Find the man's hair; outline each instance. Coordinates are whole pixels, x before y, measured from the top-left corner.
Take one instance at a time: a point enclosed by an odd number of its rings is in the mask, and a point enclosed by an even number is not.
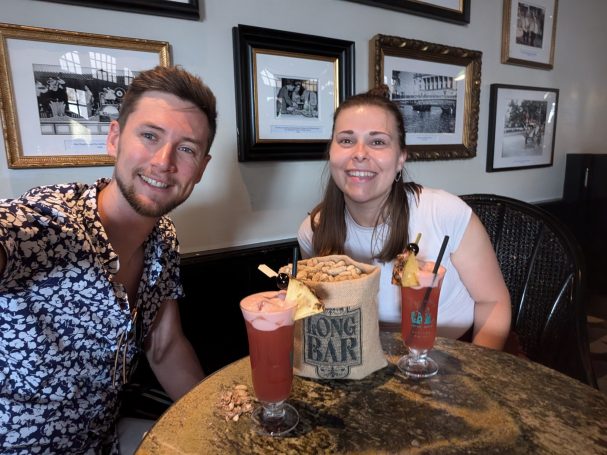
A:
[[[129,86],[121,106],[118,122],[121,128],[124,128],[129,116],[135,109],[140,98],[148,91],[157,91],[172,94],[186,101],[191,102],[206,115],[209,125],[209,135],[206,153],[209,152],[216,133],[217,123],[216,99],[210,88],[204,84],[200,78],[184,70],[180,65],[167,67],[160,66],[141,72],[134,78]]]

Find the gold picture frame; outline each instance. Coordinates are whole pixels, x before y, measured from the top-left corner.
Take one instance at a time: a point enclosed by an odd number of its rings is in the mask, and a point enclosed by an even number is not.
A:
[[[385,84],[390,87],[391,99],[398,104],[405,119],[407,149],[409,161],[462,159],[476,157],[480,96],[482,52],[393,36],[377,35],[371,41],[371,79],[375,85]]]
[[[118,116],[121,100],[131,79],[137,72],[159,65],[170,65],[170,50],[167,42],[103,35],[0,23],[0,113],[9,168],[45,168],[113,165],[113,158],[105,154],[105,139],[110,121]]]
[[[558,0],[535,0],[531,2],[527,0],[504,0],[503,7],[503,16],[501,62],[505,64],[511,64],[549,70],[553,69],[556,34],[556,27],[558,7]]]

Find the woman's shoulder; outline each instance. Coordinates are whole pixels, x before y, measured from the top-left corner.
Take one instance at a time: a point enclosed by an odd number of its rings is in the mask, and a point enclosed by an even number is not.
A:
[[[421,191],[419,198],[421,203],[436,203],[441,204],[445,203],[460,204],[465,204],[461,198],[454,194],[442,189],[428,187],[424,186]]]

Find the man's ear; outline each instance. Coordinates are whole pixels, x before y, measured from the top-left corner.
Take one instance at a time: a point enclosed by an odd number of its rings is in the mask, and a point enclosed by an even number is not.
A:
[[[211,160],[212,156],[207,152],[207,154],[203,159],[199,173],[196,179],[195,178],[195,183],[199,183],[210,160]]]
[[[108,134],[106,138],[106,148],[108,155],[113,156],[111,157],[117,158],[119,141],[120,137],[120,128],[119,123],[114,119],[110,124],[109,130]]]

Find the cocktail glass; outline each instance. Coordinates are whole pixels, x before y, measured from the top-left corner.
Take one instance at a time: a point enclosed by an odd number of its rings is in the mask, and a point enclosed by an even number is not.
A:
[[[434,262],[418,260],[420,269],[417,276],[420,285],[415,287],[401,287],[401,332],[403,341],[409,352],[405,356],[401,357],[397,363],[398,368],[409,377],[418,379],[433,376],[438,372],[438,364],[427,354],[433,347],[436,335],[436,323],[438,304],[442,283],[446,269],[441,266],[435,276],[433,272]]]
[[[293,430],[299,422],[299,415],[296,409],[286,402],[291,390],[293,375],[293,350],[294,318],[297,304],[285,302],[286,291],[268,291],[250,295],[241,300],[240,305],[245,321],[247,332],[253,385],[256,396],[261,405],[253,411],[253,418],[257,424],[257,431],[262,434],[273,436],[282,436]]]

